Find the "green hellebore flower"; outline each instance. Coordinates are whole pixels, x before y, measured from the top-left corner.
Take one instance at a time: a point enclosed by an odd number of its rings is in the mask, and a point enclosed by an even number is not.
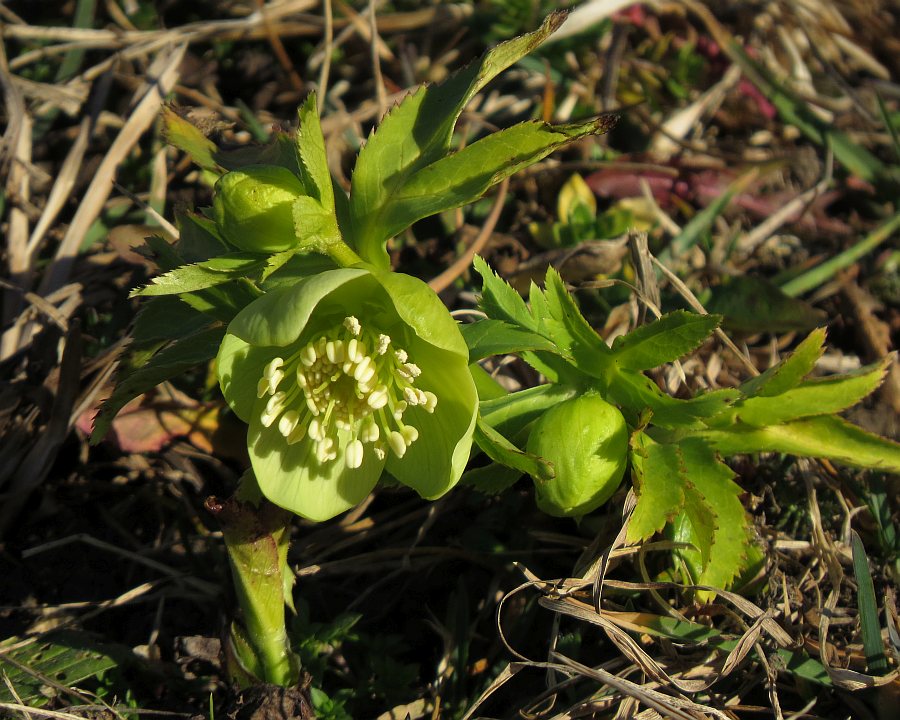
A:
[[[227,173],[218,180],[215,187],[214,210],[216,223],[226,239],[241,250],[256,252],[277,252],[289,249],[297,244],[292,207],[297,197],[307,195],[300,179],[285,167],[270,165],[251,165]]]
[[[468,349],[456,324],[436,294],[421,281],[403,274],[347,268],[323,272],[288,287],[270,291],[243,309],[232,321],[218,354],[217,367],[223,394],[238,416],[249,424],[248,447],[253,468],[263,495],[276,504],[311,520],[324,521],[358,504],[373,489],[384,469],[427,499],[437,498],[458,482],[468,460],[477,411],[477,394],[468,366]]]

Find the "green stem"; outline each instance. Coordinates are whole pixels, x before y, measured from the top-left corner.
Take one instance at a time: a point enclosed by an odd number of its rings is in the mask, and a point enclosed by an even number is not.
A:
[[[291,591],[294,577],[286,562],[292,514],[263,499],[251,472],[243,477],[235,496],[223,502],[210,497],[205,504],[221,523],[240,611],[240,619],[232,626],[231,647],[239,668],[235,674],[287,687],[297,683],[299,675],[299,664],[291,649],[286,627],[285,604],[293,608]]]
[[[341,239],[324,245],[323,251],[337,263],[341,267],[353,267],[363,263],[362,258],[358,255],[345,243]]]

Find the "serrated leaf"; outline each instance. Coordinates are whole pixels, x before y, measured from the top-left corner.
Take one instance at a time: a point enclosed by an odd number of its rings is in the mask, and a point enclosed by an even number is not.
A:
[[[142,303],[137,313],[132,334],[133,344],[142,346],[153,343],[173,340],[190,334],[209,324],[210,319],[192,308],[176,297],[164,296]]]
[[[164,106],[162,111],[163,131],[166,141],[189,155],[192,161],[201,168],[220,174],[221,170],[214,157],[217,151],[216,145],[210,140],[194,125],[178,115],[169,106]]]
[[[851,407],[874,391],[881,382],[893,358],[889,356],[880,362],[849,373],[804,381],[795,387],[775,396],[761,396],[749,398],[736,403],[724,416],[732,416],[744,424],[759,427],[779,424],[807,417],[833,414]],[[717,417],[713,422],[715,426],[721,427]]]
[[[822,328],[817,328],[806,337],[790,355],[758,376],[747,381],[740,386],[741,393],[747,397],[760,396],[774,396],[785,392],[797,386],[813,369],[816,362],[823,353],[826,336],[826,330]]]
[[[386,116],[360,152],[352,178],[351,206],[354,225],[354,244],[360,254],[371,262],[384,253],[382,243],[388,238],[378,226],[376,216],[391,197],[413,173],[443,157],[449,148],[454,128],[464,107],[491,79],[542,43],[564,21],[565,13],[552,13],[536,31],[497,45],[475,62],[455,73],[442,83],[422,89],[407,97]]]
[[[178,376],[198,365],[214,358],[225,333],[225,328],[222,324],[200,330],[194,334],[174,342],[150,358],[144,366],[133,370],[129,369],[128,374],[118,382],[112,395],[102,404],[95,420],[91,440],[94,444],[99,442],[107,432],[114,417],[130,400],[154,388],[162,382]]]
[[[512,325],[536,332],[538,327],[525,302],[518,292],[496,274],[483,258],[475,256],[473,263],[475,270],[481,275],[483,282],[479,306],[490,318],[505,321]]]
[[[541,122],[527,122],[490,134],[453,154],[439,159],[413,173],[384,198],[380,207],[368,215],[368,232],[383,241],[396,235],[420,219],[470,203],[482,196],[490,187],[522,169],[542,159],[555,150],[582,137],[607,131],[612,122],[607,116],[581,123],[554,126]],[[359,249],[362,255],[368,245]],[[351,193],[351,206],[355,197]]]
[[[713,451],[701,441],[689,437],[678,444],[689,482],[686,491],[685,511],[674,527],[676,540],[693,544],[697,549],[681,549],[677,551],[690,570],[694,583],[727,589],[744,566],[749,538],[749,525],[747,515],[740,501],[741,488],[733,482],[734,472],[718,459]]]
[[[541,481],[550,481],[555,475],[552,464],[542,458],[521,450],[491,426],[479,415],[476,422],[474,440],[480,448],[491,460],[531,476]]]
[[[637,502],[627,530],[627,541],[632,543],[646,540],[659,531],[682,510],[685,499],[684,488],[686,473],[679,450],[675,445],[655,443],[641,433],[637,433],[632,439],[632,450],[630,454],[632,473]]]
[[[66,687],[77,686],[123,663],[130,652],[127,648],[101,643],[85,632],[61,631],[46,636],[42,639],[23,643],[22,638],[10,637],[0,644],[0,674],[6,682],[0,682],[0,701],[7,703],[19,703],[36,708],[44,706],[53,699],[52,690],[44,680],[49,677]],[[13,649],[6,649],[5,645],[21,645]]]
[[[561,276],[556,269],[549,266],[545,276],[545,286],[543,294],[546,310],[550,317],[564,327],[567,336],[572,340],[570,350],[579,368],[595,377],[602,377],[606,369],[606,357],[610,355],[610,350],[603,340],[587,322],[571,295],[566,288]],[[538,322],[543,321],[541,317],[534,313]]]
[[[180,236],[174,247],[181,259],[176,265],[205,261],[213,257],[228,253],[233,247],[225,242],[219,234],[218,228],[213,220],[200,214],[183,212],[176,210],[176,223],[179,229]],[[173,269],[170,267],[162,269]]]
[[[705,430],[696,434],[722,454],[728,456],[737,454],[761,452],[779,452],[800,456],[826,458],[856,467],[876,469],[885,472],[900,473],[900,444],[870,433],[836,416],[822,416],[759,428],[739,423],[725,430]]]
[[[714,315],[704,315],[678,310],[663,316],[654,322],[640,327],[616,339],[612,348],[615,363],[622,368],[637,371],[649,370],[666,363],[672,362],[695,350],[718,327],[722,317]]]
[[[328,166],[325,143],[318,115],[316,94],[311,92],[299,110],[299,128],[297,134],[297,147],[299,157],[313,187],[310,194],[325,208],[334,213],[335,201],[331,176]]]
[[[237,252],[223,255],[201,262],[178,267],[152,279],[148,285],[134,290],[130,293],[130,297],[141,296],[160,296],[194,292],[219,285],[235,278],[247,276],[265,265],[265,258],[255,253]]]
[[[552,342],[540,335],[514,326],[501,320],[484,319],[477,322],[461,325],[460,329],[469,349],[470,363],[486,357],[514,353],[526,350],[541,350],[549,352],[556,352],[557,348]]]
[[[664,392],[647,376],[631,371],[619,370],[610,381],[608,387],[609,396],[619,405],[624,408],[638,409],[649,408],[652,412],[652,421],[654,425],[667,428],[681,428],[698,426],[700,422],[716,416],[728,409],[730,405],[740,398],[739,391],[732,389],[722,389],[699,394],[692,398],[684,399],[674,398]]]

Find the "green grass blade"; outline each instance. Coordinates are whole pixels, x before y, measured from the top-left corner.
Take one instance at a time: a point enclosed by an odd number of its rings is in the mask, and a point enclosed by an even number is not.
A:
[[[869,672],[874,675],[884,675],[887,671],[887,660],[885,655],[878,615],[878,611],[873,581],[869,569],[865,549],[859,536],[855,531],[851,531],[851,540],[853,564],[858,590],[858,605],[863,645]]]
[[[789,296],[796,297],[823,284],[830,279],[839,271],[851,265],[873,250],[890,237],[900,228],[900,212],[897,212],[860,242],[781,286],[782,291]]]

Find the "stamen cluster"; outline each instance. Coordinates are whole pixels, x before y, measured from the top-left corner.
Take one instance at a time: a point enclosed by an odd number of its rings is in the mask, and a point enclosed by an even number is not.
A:
[[[275,426],[290,445],[299,442],[306,436],[313,442],[315,458],[321,463],[336,460],[339,448],[338,431],[347,431],[351,436],[344,449],[346,465],[354,470],[362,465],[367,443],[380,461],[384,460],[388,448],[400,459],[419,434],[416,428],[403,422],[403,414],[409,406],[419,406],[431,414],[438,403],[434,393],[416,388],[414,383],[421,373],[420,368],[410,361],[405,350],[393,347],[389,335],[369,332],[354,316],[347,316],[342,324],[310,341],[287,358],[275,357],[266,366],[257,386],[257,397],[270,396],[261,415],[261,422],[265,428]]]

